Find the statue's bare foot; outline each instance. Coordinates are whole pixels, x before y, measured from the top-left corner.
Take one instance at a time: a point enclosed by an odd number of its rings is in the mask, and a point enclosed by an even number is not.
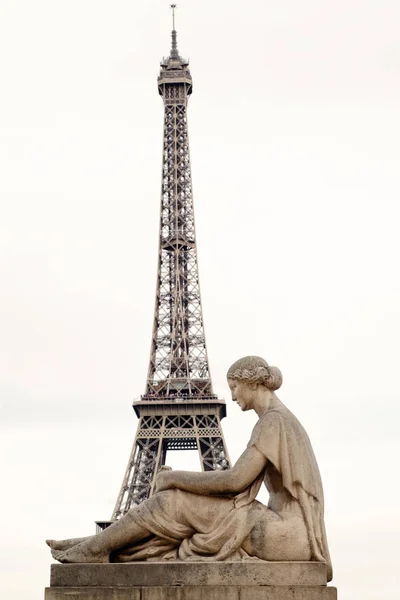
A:
[[[88,537],[70,539],[58,540],[52,540],[50,539],[46,540],[46,544],[53,550],[67,550],[80,543],[89,539],[90,536],[86,536]]]
[[[50,550],[66,550],[70,548],[74,545],[71,540],[46,540],[46,544],[52,549]]]
[[[62,563],[109,563],[109,553],[95,553],[87,548],[86,544],[79,544],[67,550],[52,550],[51,555],[52,553],[53,558]]]

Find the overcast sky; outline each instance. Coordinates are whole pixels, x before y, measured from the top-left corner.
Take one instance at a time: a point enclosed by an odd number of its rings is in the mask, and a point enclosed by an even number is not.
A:
[[[189,125],[201,288],[209,357],[215,392],[230,400],[224,373],[233,361],[246,354],[260,354],[283,371],[284,383],[278,395],[301,420],[313,441],[325,488],[328,537],[340,600],[393,600],[398,597],[399,497],[399,313],[400,5],[398,0],[279,0],[180,1],[177,14],[179,52],[189,59],[195,87],[189,105]],[[169,53],[171,28],[168,2],[127,0],[1,0],[0,5],[0,249],[1,299],[0,332],[2,595],[9,600],[41,600],[52,560],[43,539],[91,534],[96,520],[111,517],[138,423],[130,403],[144,391],[150,347],[157,261],[163,107],[155,85],[161,58]],[[256,417],[230,405],[223,427],[232,460],[243,451]],[[197,454],[169,454],[167,463],[199,470]]]

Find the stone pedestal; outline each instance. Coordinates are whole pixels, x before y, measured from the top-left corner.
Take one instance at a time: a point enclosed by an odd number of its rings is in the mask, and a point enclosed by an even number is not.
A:
[[[45,600],[337,600],[336,588],[326,586],[326,567],[322,563],[312,562],[250,562],[154,562],[148,563],[142,562],[118,564],[90,564],[52,565],[50,587],[45,589]]]

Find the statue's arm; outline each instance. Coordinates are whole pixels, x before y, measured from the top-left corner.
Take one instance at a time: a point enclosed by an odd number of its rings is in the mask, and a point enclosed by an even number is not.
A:
[[[161,471],[157,477],[156,484],[156,492],[175,488],[194,493],[203,495],[230,494],[236,494],[245,490],[258,476],[264,469],[268,459],[253,446],[250,446],[241,456],[232,469],[221,471],[213,471],[200,473],[187,471]]]

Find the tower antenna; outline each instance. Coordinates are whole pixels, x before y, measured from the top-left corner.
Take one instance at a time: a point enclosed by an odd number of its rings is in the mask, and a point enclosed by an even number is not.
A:
[[[175,30],[175,10],[177,7],[177,5],[175,4],[171,4],[170,7],[172,10],[172,15],[173,27],[174,32]]]
[[[178,60],[179,56],[177,45],[177,33],[175,29],[175,10],[177,6],[176,4],[171,4],[170,7],[172,10],[172,14],[173,28],[171,36],[172,34],[171,52],[170,56]]]

